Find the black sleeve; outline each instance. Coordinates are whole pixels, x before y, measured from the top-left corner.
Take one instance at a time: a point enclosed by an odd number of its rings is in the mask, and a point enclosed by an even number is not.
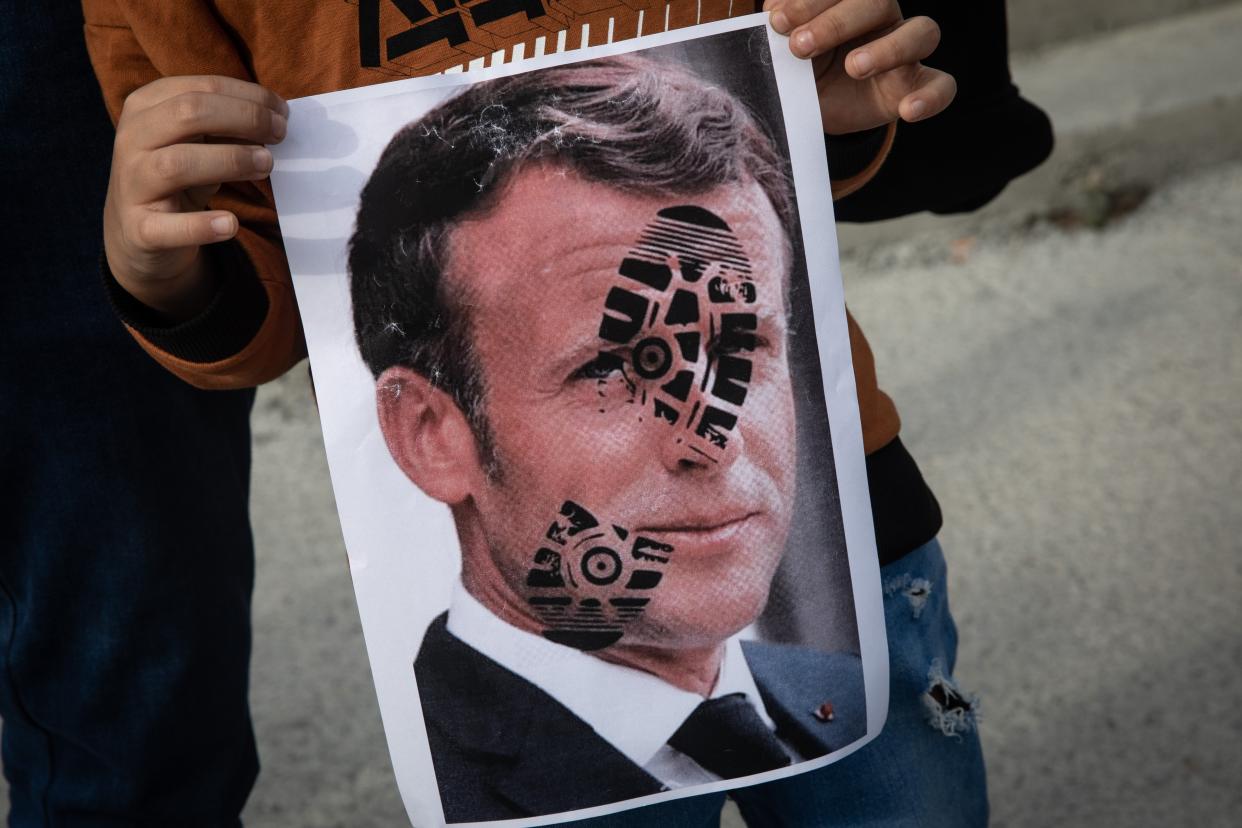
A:
[[[851,178],[863,172],[876,158],[883,148],[889,128],[885,125],[869,130],[842,135],[825,135],[825,139],[830,175],[833,180],[842,180]]]
[[[219,288],[210,304],[194,318],[177,323],[137,300],[117,282],[101,253],[100,259],[104,286],[112,306],[123,322],[160,350],[170,355],[189,362],[208,363],[225,359],[241,351],[253,340],[264,320],[268,307],[268,297],[247,255],[236,240],[202,247],[213,271],[220,280]]]
[[[836,216],[840,221],[867,222],[892,218],[916,212],[955,213],[978,209],[999,194],[1010,181],[1037,166],[1049,156],[1053,143],[1052,125],[1044,112],[1021,97],[1009,73],[1005,8],[1003,0],[964,3],[959,0],[899,0],[906,18],[927,14],[940,25],[942,35],[939,48],[925,63],[954,75],[959,89],[954,102],[942,114],[914,124],[899,123],[893,147],[884,165],[867,186],[835,203]]]

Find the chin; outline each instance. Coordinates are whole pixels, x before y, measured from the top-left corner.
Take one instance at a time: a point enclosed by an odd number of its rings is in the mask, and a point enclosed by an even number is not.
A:
[[[710,647],[718,645],[747,627],[758,618],[767,602],[769,585],[765,583],[763,587],[741,591],[734,589],[699,590],[698,601],[676,601],[673,595],[657,597],[639,622],[627,631],[623,642],[663,649],[685,649]]]

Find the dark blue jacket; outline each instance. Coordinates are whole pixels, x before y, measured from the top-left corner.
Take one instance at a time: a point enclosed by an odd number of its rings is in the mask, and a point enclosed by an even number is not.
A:
[[[661,783],[609,744],[586,723],[538,687],[486,657],[448,632],[444,613],[429,626],[414,665],[446,822],[495,820],[557,813],[653,794],[665,790]],[[866,732],[865,696],[860,659],[854,654],[819,652],[789,645],[743,641],[745,657],[778,735],[808,759],[825,755],[862,737]],[[813,713],[826,699],[833,703],[835,718],[823,723]]]

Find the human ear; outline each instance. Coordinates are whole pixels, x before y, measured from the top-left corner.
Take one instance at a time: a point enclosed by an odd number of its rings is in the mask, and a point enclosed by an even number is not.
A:
[[[447,392],[434,386],[421,373],[403,366],[394,366],[385,370],[377,380],[377,404],[380,427],[391,455],[408,478],[428,496],[451,506],[459,504],[469,497],[481,475],[478,447],[466,416]]]

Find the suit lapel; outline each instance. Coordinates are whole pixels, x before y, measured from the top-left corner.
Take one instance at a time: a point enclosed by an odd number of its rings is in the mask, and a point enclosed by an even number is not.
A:
[[[447,632],[444,615],[429,627],[415,667],[428,724],[442,735],[466,767],[478,770],[481,783],[513,807],[514,815],[540,815],[589,807],[659,792],[663,786],[597,734],[593,729],[541,689],[473,649]],[[436,756],[437,774],[444,758]]]
[[[658,792],[663,789],[661,783],[618,751],[568,710],[546,697],[555,707],[544,704],[530,709],[531,721],[526,733],[526,742],[514,757],[513,765],[495,780],[496,790],[523,811],[534,814],[553,813],[621,801]]]
[[[796,646],[748,641],[742,643],[745,656],[765,706],[776,725],[778,735],[793,745],[806,759],[817,758],[854,742],[866,734],[866,702],[860,660],[853,654],[820,652]],[[826,701],[832,705],[834,715],[831,721],[821,721],[814,714]]]

